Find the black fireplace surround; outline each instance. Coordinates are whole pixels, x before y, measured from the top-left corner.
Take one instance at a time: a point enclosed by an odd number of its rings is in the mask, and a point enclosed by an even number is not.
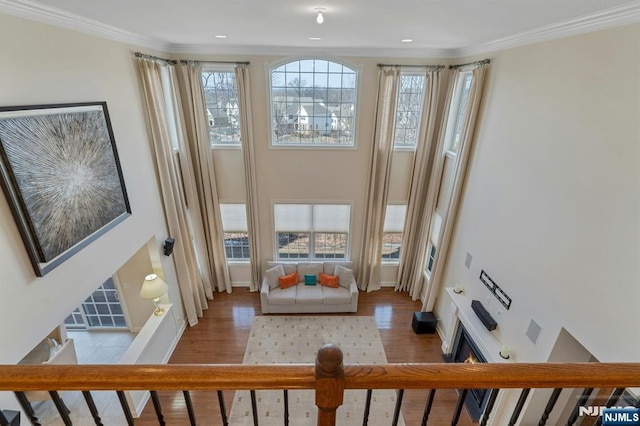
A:
[[[445,362],[468,363],[473,363],[486,362],[486,359],[473,341],[469,334],[461,323],[459,323],[453,343],[451,354],[444,356]],[[467,393],[465,401],[465,405],[470,416],[474,421],[478,421],[482,414],[487,403],[490,393],[490,389],[470,389]]]

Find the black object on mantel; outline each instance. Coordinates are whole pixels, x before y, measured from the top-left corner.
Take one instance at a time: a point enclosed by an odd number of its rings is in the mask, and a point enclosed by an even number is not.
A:
[[[435,316],[432,312],[414,312],[412,324],[413,331],[417,334],[433,334],[436,330],[437,320]]]
[[[477,300],[472,300],[471,306],[474,311],[480,320],[487,329],[487,330],[492,331],[497,328],[497,322],[493,319],[489,313],[484,307],[481,302]]]

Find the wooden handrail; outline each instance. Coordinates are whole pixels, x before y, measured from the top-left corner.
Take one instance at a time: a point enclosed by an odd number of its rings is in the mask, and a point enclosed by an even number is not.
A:
[[[211,365],[0,365],[0,391],[59,390],[184,390],[230,390],[315,389],[316,375],[314,365],[308,364],[250,365],[219,364]],[[384,365],[354,364],[344,366],[344,389],[392,389],[471,388],[587,388],[610,387],[640,387],[640,363],[483,363],[479,364],[388,364]]]

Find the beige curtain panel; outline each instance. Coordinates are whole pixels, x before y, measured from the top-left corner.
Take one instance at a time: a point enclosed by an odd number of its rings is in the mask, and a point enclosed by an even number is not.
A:
[[[178,65],[178,82],[185,122],[186,139],[188,147],[187,151],[191,158],[197,191],[200,216],[191,218],[201,223],[206,250],[206,257],[202,258],[202,268],[208,268],[212,280],[211,285],[219,291],[232,291],[229,273],[227,265],[218,194],[216,185],[212,150],[209,135],[209,130],[202,78],[202,68],[198,62],[191,62]],[[208,297],[213,297],[210,293],[213,289],[205,288]]]
[[[187,217],[185,202],[172,142],[172,136],[177,137],[175,109],[170,110],[166,107],[168,102],[175,102],[174,106],[178,105],[176,95],[175,74],[172,66],[160,64],[156,61],[140,58],[138,63],[148,116],[151,135],[164,206],[165,215],[170,234],[177,240],[173,254],[179,287],[190,327],[196,325],[203,310],[207,308],[206,297],[191,238],[192,234]]]
[[[400,67],[380,67],[379,74],[378,98],[376,110],[376,125],[369,169],[369,181],[363,237],[363,243],[359,260],[359,275],[357,280],[358,286],[361,290],[371,291],[381,289],[380,278],[381,253],[383,230],[393,152],[394,138],[394,125],[400,78]]]
[[[261,280],[261,255],[260,251],[258,201],[258,196],[253,134],[251,111],[251,100],[248,65],[241,64],[235,67],[235,74],[238,90],[238,96],[240,119],[240,128],[245,177],[246,197],[246,211],[250,259],[251,274],[250,291],[259,291]]]
[[[443,280],[450,246],[456,223],[461,196],[475,135],[475,130],[480,108],[485,79],[489,64],[476,65],[472,72],[472,78],[466,112],[460,138],[460,142],[453,174],[451,195],[442,226],[439,244],[431,273],[430,281],[426,291],[426,299],[422,311],[432,311]],[[453,82],[458,81],[458,77],[465,69],[456,69],[452,77]],[[455,88],[453,83],[450,88],[451,94]]]
[[[420,131],[412,167],[409,195],[403,235],[402,248],[399,261],[396,290],[401,291],[407,291],[413,300],[418,300],[423,286],[423,275],[425,266],[427,245],[431,215],[427,213],[434,207],[438,191],[430,190],[431,174],[437,155],[442,152],[442,143],[438,143],[438,134],[441,106],[441,83],[443,71],[439,69],[426,71],[425,88]]]

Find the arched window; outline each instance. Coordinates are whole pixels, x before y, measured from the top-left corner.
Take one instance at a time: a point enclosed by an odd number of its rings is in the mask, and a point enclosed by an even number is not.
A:
[[[349,66],[334,61],[323,59],[300,59],[281,64],[271,69],[270,92],[271,100],[272,146],[316,146],[349,147],[354,146],[355,136],[357,85],[357,71]],[[309,123],[308,129],[321,128],[317,131],[294,131],[292,124],[302,122]],[[329,117],[334,125],[318,127],[318,123],[325,123]]]

